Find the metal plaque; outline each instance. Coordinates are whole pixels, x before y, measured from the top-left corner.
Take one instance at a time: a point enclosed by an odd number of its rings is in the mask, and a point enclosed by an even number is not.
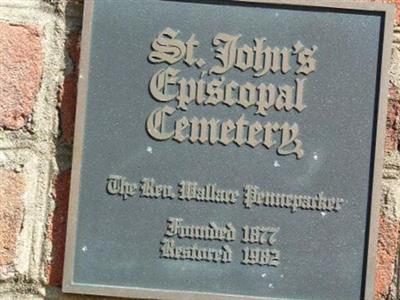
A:
[[[386,76],[390,51],[393,11],[392,6],[377,4],[330,4],[326,2],[259,1],[165,0],[103,0],[85,2],[84,26],[66,253],[63,290],[67,292],[153,299],[283,299],[346,300],[373,299],[375,257],[387,90]]]

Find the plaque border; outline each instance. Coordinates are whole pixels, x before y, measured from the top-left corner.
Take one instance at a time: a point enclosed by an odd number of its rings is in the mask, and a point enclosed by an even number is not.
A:
[[[83,152],[84,129],[86,112],[86,97],[88,90],[88,81],[90,54],[90,47],[92,31],[92,20],[95,0],[85,0],[81,43],[80,66],[74,139],[72,168],[65,253],[62,292],[68,293],[148,299],[175,300],[296,300],[292,299],[201,292],[144,288],[75,283],[73,279],[79,198],[82,156]],[[395,6],[391,4],[358,2],[352,3],[335,2],[312,0],[229,0],[228,3],[251,3],[312,9],[325,8],[330,8],[338,10],[381,13],[384,20],[379,44],[381,54],[379,76],[376,82],[378,103],[376,103],[375,145],[372,144],[373,155],[372,176],[370,183],[369,216],[366,223],[367,227],[366,240],[367,247],[364,254],[363,279],[361,299],[374,300],[378,231],[378,227],[384,156],[384,147],[387,107],[389,72],[393,34],[393,26],[395,18]],[[188,3],[192,0],[182,0]]]

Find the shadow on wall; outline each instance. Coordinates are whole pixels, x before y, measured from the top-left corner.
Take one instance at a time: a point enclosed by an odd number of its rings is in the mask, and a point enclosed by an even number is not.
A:
[[[69,196],[73,141],[78,79],[79,77],[79,62],[83,7],[83,0],[69,0],[66,5],[65,11],[66,17],[66,33],[64,57],[65,65],[63,85],[59,87],[58,95],[59,125],[59,136],[56,147],[56,156],[59,173],[54,177],[53,182],[52,196],[54,200],[54,210],[49,217],[49,221],[47,233],[47,239],[52,244],[52,249],[45,270],[45,274],[49,285],[53,287],[59,287],[62,283],[62,278],[65,244],[68,204]]]

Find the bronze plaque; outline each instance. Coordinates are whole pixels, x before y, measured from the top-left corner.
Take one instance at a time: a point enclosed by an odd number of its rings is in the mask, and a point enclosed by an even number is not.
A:
[[[348,300],[373,299],[377,219],[382,163],[387,86],[386,78],[391,40],[393,9],[386,4],[343,4],[252,1],[101,0],[85,2],[83,41],[64,281],[64,292],[156,299],[291,299]]]

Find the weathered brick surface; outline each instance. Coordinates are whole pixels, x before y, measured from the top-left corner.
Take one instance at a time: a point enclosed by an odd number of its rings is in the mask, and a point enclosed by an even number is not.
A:
[[[396,101],[389,101],[386,128],[385,151],[387,152],[391,152],[398,149],[399,145],[399,128],[400,106],[400,102]]]
[[[397,260],[398,252],[399,230],[399,222],[394,221],[390,221],[386,216],[382,214],[380,218],[379,238],[378,245],[378,253],[376,276],[376,299],[379,300],[388,299],[389,291],[392,282],[393,282],[395,274],[395,264]]]
[[[400,97],[396,94],[398,93],[397,89],[392,88],[390,91],[390,99],[388,103],[387,117],[386,126],[385,151],[387,154],[395,150],[399,150],[400,132],[399,134],[400,124]]]
[[[380,205],[379,228],[379,232],[377,248],[376,277],[375,287],[376,289],[376,300],[397,300],[399,295],[396,286],[398,278],[397,276],[398,268],[400,233],[400,184],[399,177],[387,177],[387,173],[385,173],[385,179],[382,187],[383,191]],[[393,176],[394,172],[399,173],[399,160],[398,153],[394,153],[389,157],[393,157],[393,160],[386,159],[386,170],[391,170]]]
[[[21,25],[16,25],[0,22],[0,127],[14,130],[19,129],[25,125],[32,112],[33,105],[40,86],[43,64],[43,54],[41,41],[42,37],[42,31],[35,26]]]
[[[6,279],[13,276],[18,234],[21,228],[22,224],[24,208],[23,203],[23,195],[25,192],[26,186],[23,174],[12,171],[4,170],[0,170],[0,279]]]
[[[54,185],[53,197],[55,202],[55,208],[51,216],[47,234],[52,245],[52,249],[50,261],[47,262],[45,266],[45,272],[48,283],[52,286],[61,286],[62,280],[63,266],[67,218],[68,204],[70,181],[70,171],[64,171],[57,176]]]
[[[79,73],[79,67],[78,69],[80,50],[80,33],[73,32],[69,35],[66,43],[66,47],[69,58],[72,65],[72,71],[66,75],[63,85],[61,88],[59,96],[60,115],[61,123],[61,130],[62,132],[61,141],[65,143],[72,144],[73,140],[74,129],[75,113],[76,106],[77,88],[77,84]]]

